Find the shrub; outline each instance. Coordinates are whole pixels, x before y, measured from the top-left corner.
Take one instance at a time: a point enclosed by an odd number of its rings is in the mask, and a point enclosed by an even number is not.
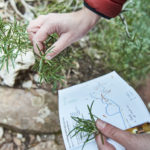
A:
[[[94,48],[98,49],[99,54],[101,57],[100,61],[104,64],[105,68],[108,72],[115,70],[121,75],[128,81],[132,84],[136,86],[139,81],[140,80],[144,78],[150,71],[150,38],[149,40],[150,30],[149,26],[150,22],[149,20],[150,16],[150,0],[145,1],[141,1],[135,0],[134,2],[132,1],[129,2],[127,7],[128,11],[122,14],[125,16],[128,26],[130,34],[130,38],[128,38],[125,31],[125,27],[122,23],[119,17],[119,16],[116,18],[109,21],[100,21],[96,28],[89,34],[90,40],[90,46]]]
[[[9,72],[8,68],[9,64],[9,59],[11,63],[14,64],[14,61],[18,54],[19,56],[20,52],[21,52],[25,53],[28,48],[31,48],[30,42],[29,42],[27,33],[25,32],[26,30],[26,25],[22,25],[18,22],[15,19],[14,23],[13,23],[6,21],[4,21],[1,17],[0,19],[0,68],[1,70],[5,63],[7,64],[7,69]]]

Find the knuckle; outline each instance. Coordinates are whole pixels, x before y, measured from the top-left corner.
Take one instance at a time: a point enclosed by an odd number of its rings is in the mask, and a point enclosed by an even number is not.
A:
[[[105,128],[104,129],[105,131],[103,132],[105,132],[111,137],[116,138],[114,139],[118,138],[118,131],[117,133],[115,127],[114,127],[111,125],[107,124]]]
[[[111,137],[112,137],[116,139],[119,137],[117,132],[113,131],[115,130],[110,130],[110,133]]]

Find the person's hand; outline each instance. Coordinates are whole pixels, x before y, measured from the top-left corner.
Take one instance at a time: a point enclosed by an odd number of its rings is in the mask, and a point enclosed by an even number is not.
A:
[[[96,138],[96,140],[99,150],[115,150],[114,146],[107,142],[106,138],[110,138],[119,143],[127,149],[125,150],[150,150],[150,134],[132,134],[128,132],[121,130],[111,125],[104,122],[105,121],[97,120],[96,125],[97,127],[100,131],[105,137],[104,138],[104,144],[102,143],[100,135],[99,134]]]
[[[54,33],[57,33],[59,37],[59,39],[54,43],[52,52],[48,54],[47,54],[46,58],[49,59],[51,59],[61,52],[63,50],[74,42],[78,40],[86,34],[96,23],[99,19],[99,16],[88,9],[84,7],[82,10],[76,12],[60,14],[55,13],[51,13],[47,15],[42,15],[40,16],[36,19],[30,22],[30,23],[27,29],[29,36],[30,39],[33,44],[35,52],[38,54],[39,52],[38,47],[40,50],[44,50],[44,46],[43,42],[47,39],[48,36]]]

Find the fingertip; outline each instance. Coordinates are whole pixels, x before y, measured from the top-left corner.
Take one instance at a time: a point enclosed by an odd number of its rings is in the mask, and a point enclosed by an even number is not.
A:
[[[106,126],[106,123],[103,121],[99,119],[97,119],[96,124],[96,125],[99,130],[103,130]]]
[[[52,59],[60,53],[61,52],[57,49],[53,49],[49,50],[49,48],[46,52],[47,56],[46,54],[46,59],[51,60]],[[52,45],[52,47],[53,47],[53,46]]]

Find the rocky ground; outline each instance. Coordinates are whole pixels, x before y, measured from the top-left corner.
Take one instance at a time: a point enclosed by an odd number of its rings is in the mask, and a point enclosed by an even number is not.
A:
[[[57,100],[57,96],[54,95],[44,90],[39,89],[35,90],[25,90],[9,88],[4,88],[0,88],[0,125],[0,150],[43,150],[47,149],[56,150],[60,149],[61,150],[65,149],[64,146],[61,133],[59,121],[58,112],[57,106],[58,106]]]

